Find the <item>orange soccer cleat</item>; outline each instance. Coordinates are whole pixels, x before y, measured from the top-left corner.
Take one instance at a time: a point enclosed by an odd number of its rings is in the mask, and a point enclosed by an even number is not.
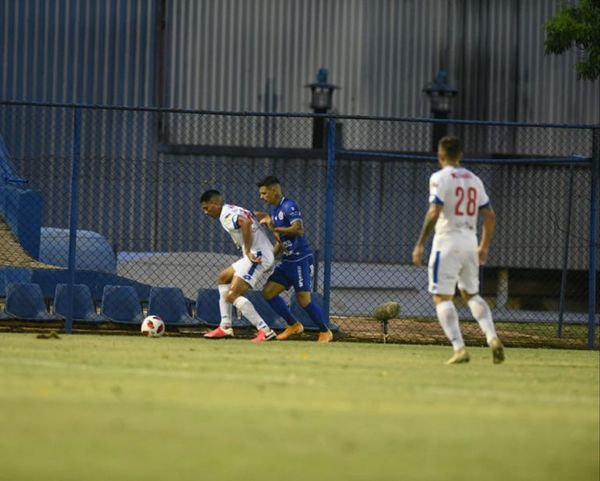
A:
[[[320,343],[327,343],[332,341],[333,340],[333,336],[332,331],[328,330],[324,332],[320,332],[319,335],[317,342]]]
[[[292,336],[297,334],[301,334],[304,330],[304,326],[299,322],[298,321],[292,325],[288,325],[284,330],[284,331],[277,335],[277,340],[285,340]]]

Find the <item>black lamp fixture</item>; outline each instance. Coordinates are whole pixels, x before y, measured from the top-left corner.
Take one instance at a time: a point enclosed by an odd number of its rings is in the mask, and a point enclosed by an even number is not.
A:
[[[310,106],[314,113],[321,114],[326,113],[332,109],[333,104],[332,99],[334,91],[340,87],[328,82],[328,70],[324,68],[320,68],[317,74],[315,82],[306,85],[304,86],[311,89],[311,101]],[[313,137],[312,148],[324,148],[324,130],[325,126],[324,119],[319,117],[313,119]]]
[[[451,109],[451,100],[457,95],[458,91],[449,84],[448,79],[448,72],[442,68],[438,72],[434,80],[428,84],[423,88],[423,92],[427,94],[430,100],[432,117],[436,119],[448,119]],[[434,151],[436,151],[439,140],[447,134],[447,124],[443,123],[433,123],[433,137],[432,142]]]
[[[457,95],[458,91],[449,85],[448,80],[448,75],[447,71],[442,69],[437,74],[434,80],[427,85],[423,90],[430,98],[431,106],[431,111],[434,115],[439,115],[447,117],[451,109],[450,110],[451,99]]]

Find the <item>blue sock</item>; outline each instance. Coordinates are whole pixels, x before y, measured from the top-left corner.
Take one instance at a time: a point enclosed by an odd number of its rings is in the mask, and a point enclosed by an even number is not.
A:
[[[312,301],[306,306],[302,308],[308,313],[312,320],[316,323],[319,328],[320,332],[325,332],[329,329],[326,324],[322,310],[314,300],[310,300]]]
[[[293,316],[289,308],[283,299],[279,296],[275,296],[275,297],[267,301],[273,310],[285,320],[288,325],[294,325],[297,321]]]

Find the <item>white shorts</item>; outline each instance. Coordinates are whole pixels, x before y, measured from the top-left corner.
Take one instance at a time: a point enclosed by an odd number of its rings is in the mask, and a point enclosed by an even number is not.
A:
[[[262,256],[262,263],[253,263],[245,256],[232,264],[235,273],[234,275],[241,278],[253,288],[255,288],[257,284],[265,274],[268,274],[273,266],[274,262],[274,258],[271,256]]]
[[[473,250],[453,250],[432,250],[429,260],[428,268],[429,278],[429,292],[433,294],[448,295],[454,295],[457,283],[459,288],[470,294],[474,294],[478,293],[479,287],[479,263],[478,252]]]

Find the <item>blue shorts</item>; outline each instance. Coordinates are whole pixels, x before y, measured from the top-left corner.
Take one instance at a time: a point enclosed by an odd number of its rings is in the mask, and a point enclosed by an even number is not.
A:
[[[284,286],[286,290],[293,286],[296,292],[312,290],[312,277],[314,273],[314,259],[311,254],[298,261],[287,261],[279,263],[275,268],[273,274],[267,279]]]

